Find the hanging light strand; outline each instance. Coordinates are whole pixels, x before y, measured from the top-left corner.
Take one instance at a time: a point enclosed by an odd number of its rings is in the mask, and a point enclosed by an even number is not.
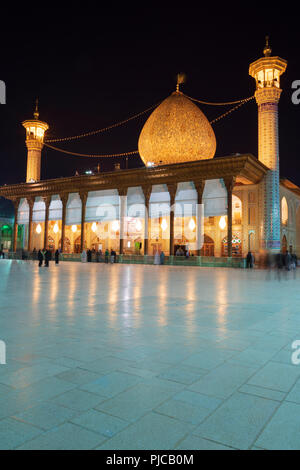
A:
[[[228,102],[212,102],[202,101],[191,97],[183,93],[182,93],[185,97],[195,102],[206,105],[217,106],[224,106],[242,103],[247,102],[253,99],[254,97],[254,95],[250,97],[239,100]]]
[[[121,125],[127,122],[136,118],[141,115],[158,106],[160,103],[155,105],[140,113],[125,120],[102,129],[83,134],[77,136],[64,138],[60,139],[56,139],[46,140],[44,143],[45,146],[53,150],[73,156],[95,158],[104,158],[129,156],[139,154],[138,150],[133,151],[114,154],[86,154],[73,152],[58,148],[49,144],[49,142],[57,142],[68,141],[72,140],[77,139],[102,132]],[[237,101],[222,103],[211,103],[198,100],[192,98],[186,95],[183,95],[192,100],[202,104],[215,105],[223,105],[238,104],[229,110],[218,117],[209,122],[213,124],[217,122],[230,114],[248,102],[254,99],[255,97],[254,95],[250,97]]]
[[[53,139],[49,139],[45,140],[45,142],[50,143],[68,141],[74,140],[102,133],[109,130],[113,128],[115,128],[127,123],[128,122],[135,119],[153,109],[157,107],[161,102],[158,103],[137,114],[117,123],[111,125],[104,128],[93,131],[92,131],[74,136],[63,138]]]
[[[246,103],[255,98],[253,97],[255,96],[251,97],[238,104],[238,105],[232,108],[228,111],[224,113],[218,117],[209,122],[211,123],[209,124],[213,124],[232,113],[234,111],[238,109]]]
[[[55,147],[46,143],[44,143],[45,146],[53,150],[74,156],[83,157],[101,158],[116,157],[129,156],[134,155],[139,153],[138,150],[129,152],[114,154],[85,154],[68,151],[60,148]]]

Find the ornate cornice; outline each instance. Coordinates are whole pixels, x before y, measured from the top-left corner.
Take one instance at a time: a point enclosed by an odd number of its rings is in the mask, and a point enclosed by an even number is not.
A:
[[[255,94],[255,98],[258,105],[259,106],[263,104],[269,103],[273,103],[277,104],[279,101],[282,90],[278,88],[272,87],[268,88],[263,88],[256,90]]]
[[[143,190],[157,184],[177,184],[181,182],[222,178],[235,176],[236,178],[240,176],[246,179],[251,183],[255,184],[261,181],[268,169],[251,154],[218,158],[187,163],[179,163],[171,165],[163,165],[152,168],[142,168],[95,174],[97,175],[62,178],[50,180],[43,180],[36,183],[25,183],[0,187],[0,195],[9,199],[35,197],[42,196],[44,197],[59,194],[61,198],[71,193],[76,192],[80,193],[98,190],[111,189],[119,189],[138,186],[142,186]]]

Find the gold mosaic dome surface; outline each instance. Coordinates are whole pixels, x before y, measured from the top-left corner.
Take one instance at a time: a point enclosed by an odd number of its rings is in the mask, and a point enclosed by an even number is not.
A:
[[[216,140],[214,132],[209,122],[206,117],[202,112],[194,103],[179,92],[174,92],[155,109],[146,122],[139,136],[138,149],[143,162],[147,165],[148,161],[156,165],[163,164],[169,164],[207,159],[213,158],[216,150]]]

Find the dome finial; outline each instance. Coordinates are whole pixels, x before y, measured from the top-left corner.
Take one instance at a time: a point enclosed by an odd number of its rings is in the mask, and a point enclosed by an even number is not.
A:
[[[180,89],[179,88],[180,84],[183,84],[186,80],[186,75],[183,73],[179,73],[178,72],[177,77],[176,92],[179,93],[180,93]]]
[[[263,52],[266,58],[267,57],[271,56],[272,49],[271,48],[269,45],[269,36],[265,36],[266,42]]]
[[[38,98],[36,98],[35,106],[34,117],[37,121],[39,118],[38,103]]]

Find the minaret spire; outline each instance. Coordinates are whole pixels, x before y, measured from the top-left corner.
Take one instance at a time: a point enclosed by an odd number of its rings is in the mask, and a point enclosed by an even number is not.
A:
[[[268,249],[276,252],[280,250],[280,208],[279,179],[279,141],[278,118],[278,105],[280,97],[282,91],[280,87],[280,76],[285,72],[287,65],[287,61],[278,57],[271,56],[272,51],[269,45],[269,38],[267,35],[264,51],[263,49],[264,56],[249,65],[249,74],[256,80],[256,87],[255,96],[258,108],[258,158],[269,170],[266,175],[264,181],[264,206],[262,218],[262,248]]]
[[[38,98],[36,98],[35,105],[34,117],[37,121],[39,118],[38,103]]]
[[[270,57],[272,52],[272,50],[270,46],[269,45],[269,37],[268,34],[265,38],[266,42],[263,52],[265,57]]]
[[[27,157],[27,171],[26,182],[36,182],[40,180],[41,174],[41,154],[44,144],[44,135],[48,128],[48,124],[44,122],[39,120],[38,99],[36,99],[35,105],[35,109],[33,115],[33,119],[27,120],[22,123],[26,130],[26,145],[28,150]]]

